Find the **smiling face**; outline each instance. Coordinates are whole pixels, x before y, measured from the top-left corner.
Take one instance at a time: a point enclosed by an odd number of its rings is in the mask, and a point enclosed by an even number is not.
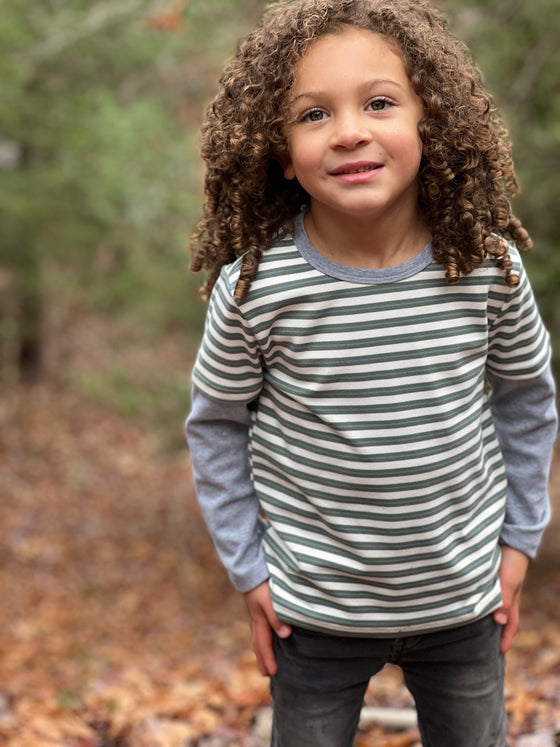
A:
[[[285,129],[290,160],[285,169],[286,179],[296,178],[311,197],[311,213],[317,223],[322,216],[364,218],[393,217],[398,220],[411,219],[418,211],[418,173],[422,152],[418,129],[423,110],[420,98],[415,94],[401,59],[390,42],[380,35],[357,27],[347,27],[340,32],[326,35],[314,41],[296,68],[289,109],[290,119]]]

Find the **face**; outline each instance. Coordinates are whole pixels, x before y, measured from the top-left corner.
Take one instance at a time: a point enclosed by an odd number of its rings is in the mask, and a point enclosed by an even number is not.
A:
[[[422,152],[417,126],[423,114],[421,99],[414,92],[402,61],[392,45],[383,36],[355,27],[347,27],[342,32],[325,35],[314,41],[297,67],[290,102],[290,117],[285,130],[290,160],[284,171],[287,179],[296,178],[311,197],[311,212],[317,219],[324,210],[333,215],[377,218],[383,213],[400,218],[405,212],[416,213],[418,197],[418,173]]]

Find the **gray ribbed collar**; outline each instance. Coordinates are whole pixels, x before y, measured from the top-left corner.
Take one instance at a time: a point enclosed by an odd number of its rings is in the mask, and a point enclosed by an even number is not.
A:
[[[313,267],[321,273],[339,280],[363,284],[377,284],[401,281],[417,274],[427,267],[433,259],[431,242],[416,256],[404,263],[393,267],[377,269],[363,269],[342,265],[329,260],[317,251],[309,239],[304,224],[304,213],[302,212],[295,219],[294,241],[298,250],[303,258]]]

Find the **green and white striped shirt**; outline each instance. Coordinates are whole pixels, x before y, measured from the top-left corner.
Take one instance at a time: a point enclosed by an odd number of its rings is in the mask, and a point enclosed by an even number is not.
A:
[[[299,218],[294,238],[279,240],[264,256],[247,298],[241,305],[232,300],[241,262],[225,267],[212,294],[205,332],[193,374],[193,383],[210,401],[247,404],[252,412],[249,445],[253,485],[268,524],[263,539],[275,611],[283,620],[310,628],[348,635],[392,635],[455,626],[480,618],[500,605],[498,538],[504,520],[507,480],[485,388],[487,375],[522,381],[539,375],[549,364],[549,342],[516,249],[509,251],[522,282],[510,289],[493,259],[454,285],[445,283],[443,267],[433,261],[430,246],[408,263],[383,270],[361,270],[334,264],[314,251]]]

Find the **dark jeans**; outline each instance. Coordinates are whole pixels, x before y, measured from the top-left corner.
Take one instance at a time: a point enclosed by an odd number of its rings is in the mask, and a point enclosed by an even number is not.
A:
[[[274,707],[272,747],[352,747],[365,692],[370,678],[388,662],[401,666],[408,689],[416,701],[418,721],[424,747],[507,747],[503,682],[504,678],[504,658],[499,649],[501,630],[490,615],[472,624],[448,630],[415,636],[383,639],[353,638],[323,635],[296,627],[289,639],[274,638],[279,673],[270,681]]]

